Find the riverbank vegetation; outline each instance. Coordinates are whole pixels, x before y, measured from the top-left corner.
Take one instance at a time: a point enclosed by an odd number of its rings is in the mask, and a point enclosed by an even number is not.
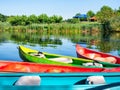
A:
[[[120,6],[118,9],[114,10],[110,7],[108,6],[103,6],[99,11],[95,13],[91,10],[90,10],[86,13],[87,17],[85,19],[84,17],[80,18],[74,18],[74,17],[82,14],[78,13],[76,15],[69,19],[65,20],[63,20],[63,17],[57,15],[49,16],[46,14],[42,14],[37,16],[33,14],[33,15],[28,16],[24,15],[20,16],[19,15],[15,16],[8,16],[1,14],[0,15],[0,30],[91,30],[95,29],[97,30],[101,28],[108,31],[120,31]],[[90,19],[94,17],[97,19],[93,20],[92,20]]]

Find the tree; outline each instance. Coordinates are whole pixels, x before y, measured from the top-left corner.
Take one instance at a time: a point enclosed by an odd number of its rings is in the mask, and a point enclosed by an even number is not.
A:
[[[19,21],[19,19],[18,21],[19,16],[9,16],[9,18],[7,20],[10,24],[14,26],[18,25]]]
[[[20,25],[24,25],[24,26],[29,24],[28,19],[26,15],[23,15],[19,17],[20,20],[20,22],[21,20]]]
[[[120,13],[120,6],[119,9],[116,11]]]
[[[120,31],[120,16],[114,16],[116,17],[112,17],[110,20],[110,25],[112,29],[112,30],[119,31]]]
[[[87,13],[88,18],[92,18],[91,17],[95,16],[95,13],[92,11],[90,9]]]
[[[79,23],[81,21],[79,19],[75,18],[71,19],[68,19],[67,22],[75,24],[75,23]]]
[[[56,23],[58,23],[62,22],[63,18],[62,16],[57,16]]]
[[[48,18],[48,23],[55,23],[55,19],[54,16],[52,16]]]
[[[112,10],[113,9],[108,6],[104,6],[100,9],[101,10],[97,12],[96,16],[99,22],[100,21],[101,23],[105,23],[108,22],[111,17],[114,16],[114,11]]]
[[[28,17],[28,21],[30,24],[34,23],[38,23],[38,17],[33,14]]]
[[[62,20],[63,19],[62,16],[53,15],[52,18],[54,19],[54,23],[60,23]]]
[[[63,20],[62,16],[52,15],[54,16],[49,17],[48,23],[59,23]]]
[[[21,15],[23,16],[10,16],[7,20],[10,24],[15,26],[20,25],[28,25],[29,24],[28,19],[26,15]]]
[[[80,16],[81,14],[80,13],[76,13],[75,17],[76,16]]]
[[[0,21],[5,22],[7,18],[8,17],[0,13]]]
[[[117,11],[116,9],[117,16],[120,16],[120,6]]]
[[[39,23],[47,23],[48,19],[48,18],[47,14],[42,14],[38,16],[38,19]]]

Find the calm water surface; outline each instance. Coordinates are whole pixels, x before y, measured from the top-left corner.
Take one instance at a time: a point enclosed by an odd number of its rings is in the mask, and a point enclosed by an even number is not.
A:
[[[46,52],[59,54],[64,55],[72,56],[76,57],[76,53],[75,48],[76,42],[84,47],[90,48],[95,50],[100,51],[107,53],[109,53],[116,56],[119,56],[118,51],[119,53],[120,47],[120,33],[114,33],[108,36],[104,36],[100,34],[94,34],[86,33],[88,34],[82,33],[55,33],[54,31],[54,35],[52,32],[11,32],[5,31],[7,32],[0,32],[0,60],[20,61],[24,61],[20,58],[19,53],[19,52],[17,48],[19,45],[23,45],[30,48],[41,51]]]

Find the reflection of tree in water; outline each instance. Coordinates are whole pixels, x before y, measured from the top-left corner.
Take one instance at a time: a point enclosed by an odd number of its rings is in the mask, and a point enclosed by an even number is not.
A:
[[[9,38],[10,37],[9,33],[4,33],[0,32],[0,43],[6,42]]]
[[[33,34],[26,32],[28,33],[19,33],[21,34],[15,33],[11,34],[11,39],[17,42],[22,42],[28,44],[26,43],[30,43],[39,44],[43,46],[43,45],[47,46],[47,44],[52,44],[61,45],[62,43],[60,39],[56,38],[51,38],[51,37],[46,35],[45,37],[43,34],[31,33]]]
[[[104,41],[110,41],[111,33],[112,32],[109,32],[102,30],[101,35],[101,40]]]
[[[38,44],[43,47],[47,47],[48,46],[52,47],[56,47],[56,45],[61,45],[63,44],[62,39],[66,39],[70,41],[75,44],[76,43],[82,43],[86,44],[89,47],[91,47],[91,45],[95,45],[98,50],[101,51],[105,52],[109,52],[113,50],[118,50],[119,48],[120,42],[114,40],[120,40],[120,35],[119,33],[112,35],[109,36],[109,40],[107,39],[108,40],[101,39],[101,37],[104,38],[102,34],[98,33],[97,35],[96,33],[90,34],[85,34],[85,36],[83,37],[80,32],[79,30],[74,31],[70,31],[68,30],[65,32],[64,30],[60,31],[55,30],[57,31],[53,32],[55,31],[47,32],[49,31],[45,32],[41,32],[43,31],[39,32],[35,31],[27,32],[23,31],[25,32],[20,31],[22,32],[2,32],[0,35],[0,41],[1,43],[5,41],[3,40],[10,40],[14,43],[26,45],[26,44],[34,46],[32,45],[34,45]]]
[[[120,56],[120,48],[118,51],[118,55]]]
[[[111,44],[107,41],[102,41],[97,45],[99,46],[99,50],[103,52],[107,52],[106,53],[111,51],[113,48]]]
[[[62,44],[61,40],[57,39],[53,39],[49,38],[50,39],[46,38],[40,38],[39,40],[39,44],[43,44],[41,45],[46,44],[51,44],[62,45]]]
[[[119,43],[117,44],[119,44],[117,48],[118,55],[120,56],[120,40]]]
[[[109,41],[111,36],[111,30],[112,30],[110,26],[110,22],[104,22],[106,23],[102,24],[101,35],[102,42],[103,41],[107,41],[105,40]]]
[[[111,40],[111,38],[108,42],[107,40],[105,41],[106,40],[103,41],[101,40],[98,45],[97,45],[100,51],[108,53],[111,51],[113,51],[118,50],[118,49],[120,46],[120,42],[119,42],[116,40]]]
[[[113,50],[117,50],[120,44],[120,42],[116,41],[119,40],[119,37],[118,36],[116,36],[113,38],[113,34],[115,35],[115,33],[111,32],[111,28],[108,21],[108,22],[102,25],[103,28],[101,29],[101,39],[100,42],[98,46],[99,46],[100,51],[102,51],[102,52],[109,52]],[[113,39],[112,38],[113,38]]]

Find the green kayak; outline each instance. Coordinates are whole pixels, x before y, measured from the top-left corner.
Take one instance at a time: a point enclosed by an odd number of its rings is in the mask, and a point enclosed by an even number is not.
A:
[[[42,53],[36,50],[31,49],[23,46],[19,46],[19,53],[21,58],[26,61],[38,63],[47,64],[61,65],[66,66],[72,66],[87,67],[94,67],[92,68],[98,67],[102,68],[105,67],[101,64],[99,63],[95,63],[97,62],[92,60],[80,58],[68,56],[59,55],[57,54],[53,54],[45,52],[42,52]]]

